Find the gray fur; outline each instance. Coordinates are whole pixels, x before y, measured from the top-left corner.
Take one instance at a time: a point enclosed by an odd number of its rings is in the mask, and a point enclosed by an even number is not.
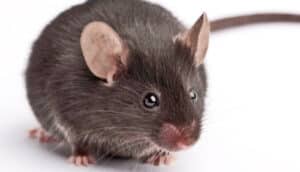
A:
[[[160,150],[168,150],[160,141],[158,137],[161,125],[166,122],[179,126],[189,125],[192,120],[197,120],[197,130],[193,134],[194,140],[198,139],[200,134],[202,114],[204,110],[204,99],[206,91],[206,77],[203,65],[196,69],[193,65],[193,56],[188,48],[172,41],[173,37],[179,33],[184,31],[185,27],[169,12],[162,7],[139,0],[90,0],[85,3],[74,7],[61,14],[46,27],[34,45],[26,73],[26,81],[29,101],[36,116],[44,129],[63,139],[71,145],[74,153],[96,152],[100,154],[143,159]],[[118,79],[112,87],[105,86],[105,82],[97,78],[90,72],[83,59],[79,39],[84,26],[93,21],[103,21],[112,27],[128,45],[130,52],[127,69],[118,75]],[[160,94],[161,102],[160,110],[153,112],[146,111],[141,104],[145,92],[154,92]],[[193,87],[199,94],[199,101],[194,105],[189,98],[189,91]]]

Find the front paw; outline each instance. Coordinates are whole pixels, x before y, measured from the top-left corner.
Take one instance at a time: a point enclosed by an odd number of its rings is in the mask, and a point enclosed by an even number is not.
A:
[[[69,158],[69,162],[70,162],[77,166],[87,166],[93,164],[97,163],[96,162],[96,159],[95,161],[94,157],[87,155],[74,155]]]
[[[152,155],[144,161],[145,163],[157,166],[166,165],[170,165],[175,161],[175,157],[171,154],[169,152],[165,152],[161,151],[159,152],[157,152]]]

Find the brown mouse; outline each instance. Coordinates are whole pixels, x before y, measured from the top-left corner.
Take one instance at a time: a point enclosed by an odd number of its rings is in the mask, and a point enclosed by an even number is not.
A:
[[[140,0],[89,0],[84,3],[73,7],[61,14],[46,27],[34,45],[26,73],[26,82],[29,101],[35,115],[42,126],[43,130],[32,130],[30,134],[34,137],[39,136],[42,142],[55,141],[63,141],[71,147],[72,153],[70,160],[77,165],[87,165],[107,156],[130,158],[156,165],[169,164],[173,159],[171,152],[183,150],[195,144],[201,133],[201,122],[205,106],[205,98],[207,86],[204,62],[205,55],[208,47],[210,31],[216,31],[230,27],[262,22],[275,21],[300,21],[300,17],[296,15],[280,14],[265,14],[228,18],[209,22],[206,13],[202,15],[192,27],[188,29],[167,10],[160,6]]]

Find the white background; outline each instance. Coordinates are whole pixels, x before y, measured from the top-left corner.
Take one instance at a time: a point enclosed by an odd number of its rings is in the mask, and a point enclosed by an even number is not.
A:
[[[300,98],[300,53],[299,49],[300,33],[300,24],[274,24],[254,26],[236,29],[212,35],[209,52],[206,60],[209,78],[209,91],[203,136],[199,143],[191,149],[177,156],[177,162],[171,167],[156,167],[140,165],[133,162],[106,162],[86,168],[75,167],[67,162],[65,157],[56,153],[49,148],[27,138],[27,130],[38,125],[29,107],[26,99],[23,78],[26,63],[32,42],[37,38],[38,34],[44,26],[60,12],[74,4],[81,2],[83,0],[29,0],[7,1],[1,0],[0,11],[0,103],[0,171],[4,172],[27,171],[33,172],[92,171],[102,172],[119,171],[148,172],[168,171],[173,172],[264,172],[268,171],[277,172],[300,172],[300,110],[299,106]],[[278,1],[258,0],[155,0],[172,11],[189,26],[201,15],[202,11],[206,11],[211,19],[236,14],[267,11],[294,12],[300,12],[298,0],[284,0]]]

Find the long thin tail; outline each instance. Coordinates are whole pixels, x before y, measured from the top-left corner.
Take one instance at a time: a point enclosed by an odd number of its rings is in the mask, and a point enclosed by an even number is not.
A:
[[[216,32],[227,29],[235,27],[239,27],[247,25],[263,23],[280,22],[299,22],[300,24],[300,14],[277,13],[276,13],[260,13],[256,14],[246,15],[230,17],[218,19],[211,22],[211,30],[212,32]]]

